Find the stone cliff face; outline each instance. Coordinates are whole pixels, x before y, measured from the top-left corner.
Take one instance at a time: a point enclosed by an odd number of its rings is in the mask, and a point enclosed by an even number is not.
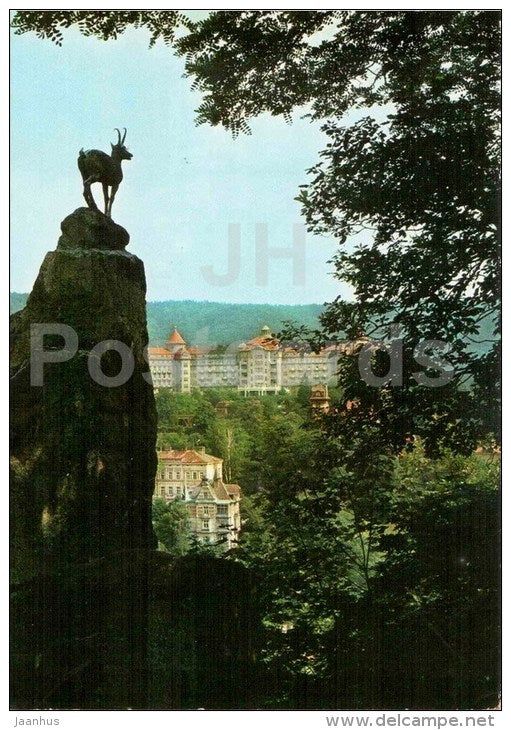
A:
[[[13,612],[13,707],[78,706],[140,706],[144,705],[147,562],[139,557],[154,546],[150,516],[155,471],[156,410],[144,352],[147,343],[144,264],[125,250],[129,233],[98,212],[80,208],[62,222],[62,234],[56,250],[47,254],[25,308],[13,316],[11,324],[11,497]],[[37,345],[32,327],[39,323],[41,331],[50,332],[52,324],[65,325],[66,342],[56,328]],[[37,383],[37,357],[47,359],[56,356],[60,361],[42,365],[42,385]],[[123,345],[99,345],[112,339]],[[124,361],[116,350],[122,347],[125,357]]]

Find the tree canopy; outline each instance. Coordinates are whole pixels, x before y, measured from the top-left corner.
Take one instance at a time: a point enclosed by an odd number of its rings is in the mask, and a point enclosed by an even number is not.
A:
[[[400,433],[394,432],[399,447],[414,434],[421,433],[433,447],[453,434],[451,445],[469,450],[482,433],[498,429],[498,317],[500,302],[499,169],[500,69],[500,15],[492,11],[397,11],[383,12],[339,11],[331,12],[284,12],[214,13],[177,42],[179,53],[186,53],[186,69],[204,95],[197,119],[224,126],[235,133],[246,131],[250,117],[266,111],[290,119],[291,111],[305,109],[311,118],[322,121],[328,144],[297,197],[311,232],[334,235],[341,245],[334,259],[336,277],[352,286],[355,301],[333,301],[322,318],[325,335],[387,332],[391,321],[400,325],[405,371],[401,388],[381,389],[370,397],[366,414],[399,413]],[[450,389],[426,390],[413,379],[415,349],[423,339],[446,342],[455,375]],[[348,396],[361,400],[368,395],[367,387],[352,380]],[[365,115],[353,124],[346,121],[346,111],[359,108]],[[483,322],[495,328],[487,342],[480,336]],[[447,401],[450,420],[441,417]],[[439,344],[431,349],[437,355],[443,350]],[[442,428],[430,427],[440,418]],[[465,441],[458,427],[463,422]],[[469,383],[470,396],[462,389]]]
[[[62,45],[63,39],[63,29],[76,25],[85,36],[94,36],[106,41],[115,39],[130,27],[146,27],[151,33],[150,46],[160,39],[167,43],[174,42],[177,26],[188,23],[186,17],[177,11],[118,11],[72,10],[46,11],[16,11],[11,24],[19,35],[29,31],[35,31],[40,38],[53,40],[57,45]]]

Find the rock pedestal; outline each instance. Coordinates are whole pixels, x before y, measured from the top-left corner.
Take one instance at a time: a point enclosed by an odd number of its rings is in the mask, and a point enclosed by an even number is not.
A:
[[[144,349],[147,344],[144,267],[141,260],[124,250],[129,240],[128,232],[100,213],[81,207],[62,222],[62,234],[56,250],[47,254],[25,308],[13,316],[11,324],[11,477],[12,706],[16,708],[71,707],[144,707],[146,700],[147,554],[154,545],[150,519],[155,470],[156,412]],[[34,359],[50,359],[53,355],[62,361],[44,363],[42,384],[35,383],[41,371]],[[55,324],[65,325],[64,340]],[[67,335],[74,330],[78,341]]]

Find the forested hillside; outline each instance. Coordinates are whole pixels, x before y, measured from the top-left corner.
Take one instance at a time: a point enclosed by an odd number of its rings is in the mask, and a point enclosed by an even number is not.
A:
[[[28,295],[27,293],[10,292],[10,315],[20,310],[25,306]]]
[[[251,304],[236,304],[213,302],[184,301],[163,301],[147,303],[147,317],[150,342],[155,344],[164,341],[173,328],[177,327],[188,343],[228,345],[241,339],[248,339],[258,333],[262,325],[267,324],[274,333],[282,329],[284,320],[293,320],[299,325],[318,327],[318,316],[322,310],[322,306],[317,304],[295,305]],[[24,307],[28,294],[13,292],[10,295],[10,312],[14,313]]]
[[[238,304],[213,302],[181,301],[162,301],[160,302],[148,302],[147,311],[149,337],[152,343],[165,340],[172,328],[177,327],[186,341],[191,344],[207,342],[211,344],[228,345],[236,341],[250,338],[258,334],[262,325],[268,325],[273,332],[279,332],[283,327],[283,322],[290,319],[309,327],[318,327],[318,316],[322,310],[322,306],[315,304],[298,305]]]
[[[267,324],[273,333],[283,330],[283,321],[293,321],[298,326],[303,325],[310,328],[318,328],[319,316],[324,307],[318,304],[292,305],[253,304],[238,304],[203,301],[182,300],[182,301],[147,302],[147,319],[150,344],[162,344],[172,329],[177,327],[188,344],[228,345],[237,341],[251,338],[258,333],[262,325]],[[469,342],[469,350],[476,352],[486,352],[493,337],[493,319],[489,316],[479,323],[479,334]],[[22,309],[25,305],[28,294],[24,293],[10,292],[10,310],[11,314]]]

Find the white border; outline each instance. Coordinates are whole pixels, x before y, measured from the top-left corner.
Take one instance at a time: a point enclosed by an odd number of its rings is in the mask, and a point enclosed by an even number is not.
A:
[[[7,578],[4,582],[1,605],[2,635],[2,663],[0,668],[3,691],[0,712],[4,717],[4,727],[14,727],[16,718],[32,719],[59,720],[59,728],[72,728],[78,730],[121,728],[139,730],[141,724],[160,730],[167,730],[171,727],[202,728],[213,730],[229,727],[241,727],[245,730],[259,729],[260,725],[272,727],[292,726],[294,730],[309,730],[327,727],[326,716],[354,717],[354,728],[358,717],[368,717],[375,727],[379,727],[383,715],[396,717],[396,724],[391,727],[407,727],[412,718],[434,717],[458,718],[460,727],[465,727],[465,717],[474,717],[485,723],[475,727],[508,728],[511,723],[511,700],[506,689],[509,665],[507,653],[504,658],[503,693],[505,699],[503,711],[475,712],[454,711],[394,712],[366,712],[322,711],[209,711],[201,712],[179,711],[127,711],[31,712],[9,711],[7,658],[8,654],[8,589]],[[369,3],[351,2],[339,7],[339,3],[324,2],[321,8],[306,8],[296,3],[282,0],[277,4],[259,3],[224,3],[224,9],[206,2],[187,2],[184,10],[219,9],[239,10],[250,9],[295,9],[299,10],[340,9],[380,10],[387,9],[427,10],[472,9],[503,10],[504,40],[504,80],[507,76],[509,53],[507,45],[507,10],[492,3],[470,2],[452,2],[443,4],[432,2],[413,3],[396,1],[389,3],[374,0]],[[1,178],[0,219],[2,242],[0,281],[7,301],[9,291],[7,242],[9,238],[8,213],[8,109],[4,102],[0,116],[0,163],[3,174]],[[0,47],[1,77],[1,99],[8,99],[9,37],[9,26],[7,22]],[[4,508],[1,512],[1,532],[5,540],[2,556],[3,575],[8,576],[8,521],[7,488],[5,488]],[[64,2],[36,3],[28,1],[19,10],[69,9],[69,4]],[[5,465],[6,487],[8,482],[8,454],[7,423],[5,414],[3,422],[2,457],[1,463]],[[3,403],[7,401],[8,344],[0,389]],[[139,3],[119,2],[112,1],[104,9],[142,9]],[[509,227],[508,216],[504,214],[504,272],[507,277],[507,234]],[[505,574],[503,583],[504,617],[510,608]],[[149,3],[149,9],[170,9],[167,3]],[[503,507],[505,516],[509,515],[509,503],[504,490]],[[99,9],[96,2],[70,9]],[[504,143],[504,172],[508,169],[509,156]],[[506,622],[504,628],[504,648],[508,646],[509,631]],[[508,306],[507,297],[504,297],[504,322],[507,322]],[[509,554],[509,544],[504,529],[504,553]],[[504,332],[505,355],[508,349],[507,326]],[[508,388],[504,380],[504,397],[507,404]],[[8,332],[4,333],[3,342],[8,343]],[[505,95],[504,113],[507,108],[507,95]],[[504,448],[504,473],[507,460]],[[504,202],[508,190],[504,184]],[[506,113],[504,119],[504,132],[507,125]],[[503,438],[507,444],[507,427]],[[3,413],[8,414],[5,406]]]

